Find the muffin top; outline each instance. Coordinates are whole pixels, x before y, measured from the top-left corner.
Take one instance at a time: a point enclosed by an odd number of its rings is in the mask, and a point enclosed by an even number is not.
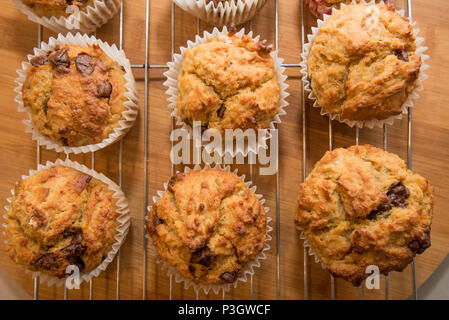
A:
[[[408,96],[416,88],[421,62],[420,57],[415,54],[416,46],[412,27],[408,19],[398,14],[392,6],[359,4],[349,5],[335,13],[325,21],[319,29],[311,48],[307,63],[309,76],[313,92],[317,98],[318,105],[327,113],[338,114],[343,119],[362,121],[374,119],[382,120],[394,115],[401,113],[401,108]]]
[[[154,204],[148,216],[147,227],[159,256],[179,271],[183,277],[199,284],[224,284],[234,282],[243,272],[247,263],[255,259],[263,249],[267,230],[267,219],[265,210],[253,191],[247,188],[242,180],[232,173],[216,169],[193,170],[185,174],[179,173],[170,180],[166,191],[161,199]]]
[[[69,265],[76,265],[81,272],[88,272],[96,268],[107,255],[115,241],[117,223],[116,201],[113,197],[113,193],[106,184],[88,175],[71,168],[63,166],[54,166],[49,169],[40,171],[31,176],[20,181],[16,184],[11,204],[6,216],[7,226],[7,250],[14,261],[33,271],[37,271],[61,278],[67,276],[66,269]]]
[[[50,17],[52,16],[59,17],[63,16],[68,17],[71,13],[66,12],[67,7],[72,6],[76,6],[82,11],[86,11],[88,6],[93,6],[95,0],[22,0],[23,3],[32,9],[35,14],[42,17]]]
[[[74,147],[98,143],[105,139],[119,125],[118,121],[124,119],[122,114],[127,108],[124,104],[126,90],[125,86],[124,69],[113,60],[97,45],[83,47],[75,45],[64,45],[45,55],[35,57],[30,61],[31,65],[28,69],[22,91],[24,106],[31,110],[33,123],[42,133],[61,145]]]
[[[313,169],[305,181],[300,187],[296,217],[296,223],[304,232],[313,250],[334,276],[341,277],[357,285],[368,276],[365,271],[369,265],[378,266],[380,271],[385,274],[391,271],[400,271],[410,263],[415,255],[421,253],[430,246],[430,231],[433,212],[433,189],[425,178],[408,170],[403,160],[395,155],[369,145],[353,146],[347,149],[340,148],[326,153]]]
[[[271,123],[279,108],[280,91],[273,59],[270,55],[271,47],[264,41],[254,42],[248,35],[240,36],[229,34],[229,37],[222,36],[210,39],[205,43],[184,51],[184,58],[178,79],[178,85],[179,93],[177,103],[177,112],[184,122],[192,125],[193,121],[201,121],[202,127],[218,129],[222,132],[226,129],[246,129],[251,128],[256,129],[269,128]]]

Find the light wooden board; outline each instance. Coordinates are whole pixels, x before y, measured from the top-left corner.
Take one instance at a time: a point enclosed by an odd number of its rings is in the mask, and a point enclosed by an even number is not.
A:
[[[449,21],[441,13],[449,9],[449,3],[444,0],[413,0],[413,12],[430,54],[428,79],[413,114],[413,169],[430,179],[436,190],[435,216],[432,228],[432,247],[417,259],[417,278],[419,284],[423,283],[447,255],[449,246],[449,185],[448,143],[449,139],[449,114],[445,109],[449,102],[447,87],[449,80]],[[0,204],[4,205],[14,182],[36,165],[36,145],[24,131],[24,115],[16,112],[17,105],[14,101],[15,71],[37,43],[37,27],[8,1],[1,4],[0,21],[0,55],[2,62],[0,97]],[[301,124],[302,106],[300,73],[297,68],[287,70],[290,96],[288,100],[287,115],[283,117],[280,132],[279,168],[280,176],[280,289],[282,299],[302,299],[304,291],[304,257],[302,244],[293,223],[298,185],[302,178],[302,128]],[[132,224],[129,236],[121,251],[120,299],[141,299],[143,295],[143,220],[145,212],[143,198],[144,192],[144,71],[135,69],[135,74],[140,97],[140,113],[135,125],[123,141],[123,188],[129,199],[132,213]],[[148,202],[171,176],[169,133],[171,129],[171,121],[165,94],[163,70],[153,70],[149,73],[148,140]],[[164,64],[171,59],[171,1],[150,1],[150,64]],[[288,63],[299,63],[301,48],[301,7],[299,1],[279,0],[279,33],[280,55]],[[145,0],[125,2],[124,21],[124,48],[132,64],[143,64],[145,57]],[[307,103],[307,171],[328,149],[328,121]],[[254,278],[255,299],[277,299],[277,240],[274,236],[269,254]],[[169,299],[169,280],[148,251],[146,278],[148,299]],[[175,12],[175,51],[195,36],[197,29],[196,19],[176,7]],[[269,0],[267,5],[253,21],[254,32],[274,44],[275,0]],[[94,299],[115,299],[117,269],[115,260],[100,277],[94,280]],[[310,297],[314,299],[330,299],[330,275],[311,260]],[[119,144],[116,144],[96,153],[95,169],[117,181]],[[276,219],[276,176],[259,176],[256,165],[253,169],[253,181],[267,200],[274,227]],[[399,299],[407,298],[412,293],[411,268],[399,273],[392,273],[390,281],[390,298]],[[406,158],[407,123],[404,119],[388,129],[388,149]],[[0,251],[0,262],[17,282],[29,293],[33,292],[32,277],[10,261],[2,244]],[[334,124],[334,147],[347,146],[355,144],[355,130],[340,124]],[[118,42],[118,16],[97,32],[98,37],[110,43]],[[358,299],[358,290],[342,280],[336,279],[336,298],[341,299]],[[382,129],[362,129],[359,142],[382,146]],[[231,299],[250,299],[250,283],[240,284],[226,296]],[[41,285],[40,299],[63,299],[63,289]],[[195,298],[193,289],[184,290],[180,284],[173,284],[174,299]],[[89,285],[84,283],[81,290],[69,291],[69,298],[88,299]],[[364,290],[364,297],[368,299],[384,298],[384,282],[379,290]],[[72,159],[91,166],[91,154],[71,156]],[[42,162],[66,156],[42,150]],[[315,20],[306,12],[307,32]],[[239,171],[249,174],[249,165],[238,165]],[[201,299],[216,299],[222,296],[201,294]],[[45,30],[44,41],[53,34]],[[212,28],[202,23],[201,30]],[[403,8],[404,2],[398,0],[397,5]]]

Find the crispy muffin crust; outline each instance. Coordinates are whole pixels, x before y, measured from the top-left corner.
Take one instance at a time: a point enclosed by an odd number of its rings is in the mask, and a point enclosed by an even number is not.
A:
[[[118,121],[124,119],[121,113],[127,109],[124,104],[126,91],[125,84],[124,71],[120,65],[105,54],[101,48],[95,45],[84,47],[73,45],[65,45],[51,52],[46,56],[37,56],[30,61],[31,65],[28,69],[22,92],[24,106],[31,110],[33,123],[42,133],[61,145],[74,147],[98,143],[105,139],[119,125]]]
[[[304,234],[320,260],[334,276],[343,278],[357,285],[368,276],[365,272],[367,266],[376,265],[383,274],[393,271],[401,271],[410,263],[415,255],[421,253],[430,246],[430,232],[433,213],[433,189],[425,178],[408,170],[403,160],[395,155],[369,145],[353,146],[347,149],[340,148],[326,153],[316,165],[300,188],[295,223],[304,230]]]
[[[401,108],[408,96],[416,88],[421,62],[420,57],[415,54],[416,46],[412,27],[408,19],[396,13],[393,7],[385,5],[373,5],[360,4],[348,6],[333,14],[320,28],[312,46],[307,62],[308,72],[311,82],[311,87],[319,105],[327,112],[340,115],[344,119],[360,121],[375,119],[382,120],[394,115],[401,113]]]
[[[248,189],[242,180],[232,173],[216,169],[193,170],[185,174],[179,173],[170,180],[167,190],[159,201],[152,208],[147,219],[147,227],[159,256],[179,271],[183,277],[200,284],[222,284],[234,282],[241,274],[248,263],[256,258],[263,248],[267,230],[267,218],[264,208],[252,190]]]
[[[201,121],[203,127],[217,129],[222,132],[226,129],[246,129],[251,128],[256,129],[269,128],[271,123],[279,108],[280,91],[273,59],[270,55],[271,47],[264,41],[255,42],[248,36],[238,36],[229,34],[229,38],[221,37],[214,38],[205,43],[193,48],[184,51],[184,59],[178,79],[179,96],[177,102],[177,112],[184,122],[192,125],[193,121]]]
[[[6,234],[8,242],[7,249],[12,260],[30,270],[37,271],[56,277],[63,278],[67,276],[65,270],[70,265],[76,265],[81,272],[89,272],[96,268],[103,260],[111,249],[115,239],[118,215],[112,191],[102,182],[74,169],[63,166],[55,166],[49,169],[41,171],[16,183],[10,208],[6,214],[7,227]]]
[[[76,6],[82,11],[86,11],[88,6],[93,6],[95,0],[22,0],[23,3],[29,7],[34,11],[36,15],[43,17],[53,17],[51,16],[59,17],[63,16],[67,18],[70,14],[66,12],[67,6]]]

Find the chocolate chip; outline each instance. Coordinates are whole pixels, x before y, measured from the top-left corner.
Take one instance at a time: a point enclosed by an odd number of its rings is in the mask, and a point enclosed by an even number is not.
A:
[[[68,139],[64,137],[62,137],[60,138],[62,143],[64,146],[68,146]]]
[[[110,82],[106,80],[102,80],[104,81],[99,81],[97,84],[97,96],[100,97],[105,98],[109,98],[112,92],[112,86]]]
[[[199,210],[202,211],[203,211],[205,207],[203,203],[202,202],[199,206]]]
[[[175,186],[176,181],[176,177],[174,176],[172,176],[169,181],[168,184],[167,188],[170,192],[174,193],[173,187]]]
[[[94,70],[95,69],[94,65],[94,61],[92,57],[89,54],[85,53],[79,53],[77,57],[75,62],[77,70],[82,74],[86,74],[87,75],[91,74]]]
[[[225,282],[230,283],[234,282],[236,278],[236,272],[226,272],[220,275],[220,279],[221,279]]]
[[[154,215],[153,220],[153,225],[156,230],[156,228],[157,226],[164,223],[164,220],[160,218],[156,215]]]
[[[267,40],[265,40],[257,42],[256,46],[256,50],[257,50],[262,53],[269,54],[272,50],[273,49],[272,45],[268,45]]]
[[[201,264],[202,265],[206,267],[209,267],[211,262],[211,257],[210,250],[206,245],[205,247],[193,253],[191,259],[191,263]]]
[[[408,246],[413,253],[419,254],[423,253],[425,250],[431,246],[431,241],[430,237],[428,233],[426,233],[423,237],[416,239],[409,243]]]
[[[398,184],[391,186],[387,193],[387,196],[390,201],[392,206],[395,207],[400,207],[402,208],[407,206],[406,199],[410,196],[410,192],[409,191],[402,183],[403,182],[399,182]]]
[[[388,211],[392,208],[390,204],[388,203],[381,203],[376,209],[372,211],[368,214],[368,219],[371,220],[375,218],[378,215],[384,212]]]
[[[37,268],[45,269],[48,270],[58,266],[57,260],[55,254],[53,253],[48,253],[46,254],[42,254],[35,259],[33,263]]]
[[[81,257],[85,253],[87,249],[82,243],[83,239],[82,236],[82,232],[83,231],[79,230],[74,233],[70,245],[62,249],[61,251],[66,257],[66,259],[69,265],[76,265],[79,269],[81,271],[84,269],[85,265]]]
[[[75,185],[75,190],[77,194],[81,194],[83,190],[84,190],[91,180],[92,178],[91,176],[83,174],[84,175],[80,175],[75,178],[76,180],[74,181]]]
[[[40,66],[46,63],[48,60],[47,56],[43,55],[41,56],[37,56],[31,59],[30,61],[31,65],[36,66]]]
[[[53,63],[56,67],[57,72],[69,72],[70,70],[70,65],[71,63],[70,58],[67,52],[67,48],[64,48],[59,50],[52,53],[49,57],[49,61]]]
[[[403,50],[395,50],[394,53],[397,58],[402,61],[407,62],[409,61],[409,57],[407,53]]]
[[[224,116],[225,110],[226,112],[226,107],[222,104],[218,110],[217,111],[217,115],[219,118],[223,118]]]
[[[44,114],[47,115],[48,111],[48,104],[46,103],[43,108]]]
[[[195,277],[195,267],[193,265],[189,265],[188,267],[191,274]]]

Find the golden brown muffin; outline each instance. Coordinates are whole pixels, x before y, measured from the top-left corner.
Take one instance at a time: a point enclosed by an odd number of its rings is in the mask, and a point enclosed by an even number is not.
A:
[[[61,145],[74,147],[98,143],[105,139],[119,125],[118,121],[124,119],[122,114],[127,108],[124,104],[126,90],[125,86],[124,69],[108,56],[97,45],[84,47],[73,45],[64,45],[46,55],[34,57],[31,61],[31,65],[28,69],[22,92],[24,106],[31,110],[33,123],[42,133]]]
[[[240,36],[229,34],[229,38],[225,37],[212,38],[205,43],[184,51],[184,59],[178,79],[178,85],[179,93],[177,103],[177,112],[184,122],[192,125],[193,121],[201,121],[203,127],[217,129],[222,132],[226,129],[246,129],[251,128],[256,129],[269,128],[271,123],[279,108],[280,91],[273,59],[270,55],[271,47],[264,41],[255,42],[248,36]]]
[[[76,265],[81,272],[90,272],[100,264],[107,255],[115,241],[117,223],[116,201],[113,197],[113,191],[104,183],[88,175],[71,168],[63,166],[54,166],[49,169],[38,172],[30,177],[23,179],[16,184],[11,204],[6,216],[7,226],[7,249],[13,261],[33,271],[37,271],[60,278],[67,276],[66,269],[69,265]]]
[[[300,186],[295,223],[303,229],[308,241],[320,260],[334,276],[343,278],[357,285],[369,275],[364,272],[369,265],[376,265],[383,274],[393,271],[401,271],[410,263],[415,255],[421,253],[430,246],[430,232],[433,213],[433,189],[425,178],[408,170],[403,160],[395,155],[369,145],[353,146],[347,149],[340,148],[326,153],[313,169],[305,181]]]
[[[382,120],[394,115],[401,113],[401,108],[408,96],[416,87],[422,58],[415,54],[416,46],[412,27],[408,19],[398,14],[392,6],[359,4],[348,6],[333,14],[320,28],[311,48],[307,63],[311,87],[317,99],[318,104],[325,112],[340,115],[341,119],[346,119],[360,121],[375,119]]]
[[[183,277],[199,284],[222,284],[234,282],[243,272],[247,264],[256,258],[263,249],[267,230],[267,219],[265,210],[253,191],[247,188],[242,180],[232,173],[216,169],[193,170],[185,174],[179,173],[170,180],[166,191],[161,199],[155,203],[150,212],[147,221],[147,227],[159,256],[179,271]]]
[[[68,6],[74,6],[78,7],[82,11],[86,11],[88,6],[93,6],[95,0],[22,0],[23,3],[32,9],[35,14],[42,17],[53,17],[51,16],[60,17],[62,16],[67,17],[72,13],[67,13],[66,10]]]

